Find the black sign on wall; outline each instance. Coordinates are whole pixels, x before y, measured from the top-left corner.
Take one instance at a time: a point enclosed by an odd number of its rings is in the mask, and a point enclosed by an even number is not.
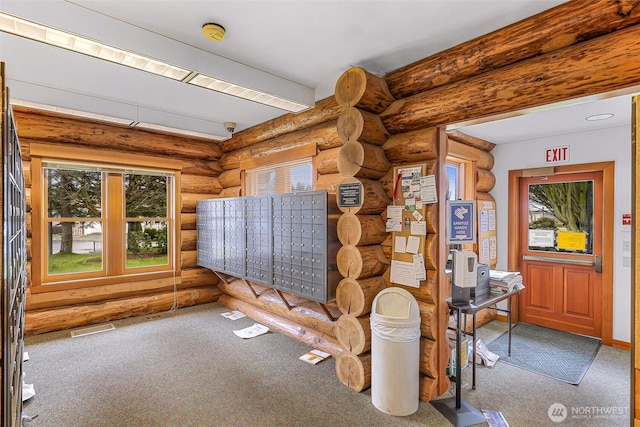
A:
[[[338,185],[338,207],[362,207],[362,183],[344,183]]]

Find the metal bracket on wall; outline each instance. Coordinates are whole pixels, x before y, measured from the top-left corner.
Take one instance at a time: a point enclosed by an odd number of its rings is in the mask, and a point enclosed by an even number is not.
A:
[[[249,288],[253,294],[256,298],[257,300],[260,294],[257,293],[253,287],[249,282],[242,278],[240,280],[246,284]]]
[[[289,304],[284,295],[281,291],[276,289],[276,291],[277,295],[281,298],[288,310],[291,311],[293,307]]]
[[[318,303],[330,321],[337,321],[338,318],[334,317],[330,311],[328,309],[326,305],[322,303]]]
[[[225,277],[220,273],[214,270],[211,270],[216,276],[226,284],[229,284],[229,282],[226,277]]]

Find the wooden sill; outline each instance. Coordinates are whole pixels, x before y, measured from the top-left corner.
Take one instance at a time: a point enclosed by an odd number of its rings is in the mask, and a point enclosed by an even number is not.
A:
[[[51,282],[39,284],[33,284],[30,289],[32,293],[38,293],[51,292],[63,290],[78,289],[100,286],[143,281],[147,281],[157,279],[164,279],[172,277],[180,278],[180,271],[163,271],[161,272],[154,272],[134,274],[106,277],[68,281],[58,282]]]

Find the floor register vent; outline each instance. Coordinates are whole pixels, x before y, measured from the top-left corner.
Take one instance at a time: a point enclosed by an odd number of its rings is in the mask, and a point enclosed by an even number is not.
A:
[[[78,329],[71,331],[71,337],[75,338],[76,337],[84,336],[92,334],[114,330],[115,326],[111,323],[96,325]]]

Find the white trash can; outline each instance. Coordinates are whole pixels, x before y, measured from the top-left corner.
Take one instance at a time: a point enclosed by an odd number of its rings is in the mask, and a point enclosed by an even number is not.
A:
[[[380,292],[373,301],[370,322],[372,332],[371,339],[371,392],[373,405],[380,411],[397,416],[411,415],[417,411],[419,403],[419,365],[420,343],[420,311],[416,300],[407,290],[397,287],[391,287]]]

